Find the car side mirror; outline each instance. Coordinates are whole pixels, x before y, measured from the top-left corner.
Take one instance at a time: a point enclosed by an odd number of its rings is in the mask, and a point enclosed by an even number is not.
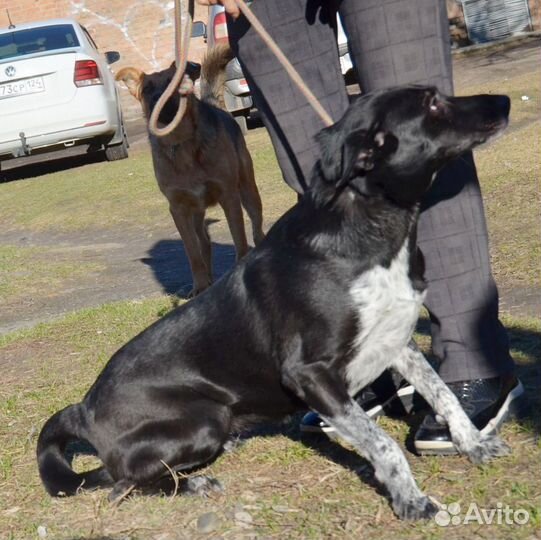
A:
[[[206,25],[204,22],[200,21],[195,21],[192,26],[192,30],[191,37],[193,38],[202,37],[207,38],[207,30]]]
[[[120,60],[120,53],[116,51],[109,51],[105,52],[105,57],[108,64],[112,64]]]

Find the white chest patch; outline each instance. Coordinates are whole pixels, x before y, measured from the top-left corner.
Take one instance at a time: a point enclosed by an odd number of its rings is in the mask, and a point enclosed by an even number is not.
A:
[[[409,262],[409,249],[406,241],[389,268],[378,266],[366,272],[355,281],[350,289],[351,301],[358,312],[359,322],[359,332],[353,344],[354,355],[346,369],[346,376],[349,392],[352,396],[373,380],[386,368],[408,343],[412,335],[425,294],[414,289],[408,276]]]

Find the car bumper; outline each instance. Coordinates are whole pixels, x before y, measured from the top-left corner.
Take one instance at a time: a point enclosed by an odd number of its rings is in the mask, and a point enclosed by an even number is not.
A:
[[[105,139],[112,137],[117,127],[109,123],[105,122],[98,125],[77,128],[41,134],[29,137],[25,137],[23,131],[18,139],[7,141],[0,143],[0,159],[7,159],[21,157],[49,149],[54,149],[51,147],[67,148],[93,140],[102,137]]]
[[[89,92],[80,92],[79,97],[66,104],[4,115],[0,129],[0,157],[17,157],[28,155],[37,150],[53,146],[66,147],[73,146],[81,141],[103,136],[112,136],[118,129],[119,120],[115,102],[104,98],[102,88],[88,88]]]
[[[239,62],[237,58],[235,58],[229,62],[226,67],[226,80],[225,84],[230,93],[236,96],[246,96],[250,93],[250,89],[243,73]]]

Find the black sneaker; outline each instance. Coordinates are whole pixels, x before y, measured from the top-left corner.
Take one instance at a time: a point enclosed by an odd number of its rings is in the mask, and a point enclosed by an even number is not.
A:
[[[449,388],[457,397],[461,405],[476,427],[484,434],[498,431],[504,422],[514,417],[521,417],[526,406],[524,395],[524,387],[518,379],[514,377],[481,379],[448,383]],[[458,453],[451,439],[447,424],[432,412],[426,416],[414,437],[414,447],[418,454],[425,455],[434,455],[441,454],[446,455]]]
[[[386,414],[394,416],[401,416],[409,414],[413,406],[414,388],[410,385],[394,370],[386,370],[379,378],[356,395],[355,399],[371,419]],[[325,433],[330,436],[334,435],[335,430],[320,418],[316,412],[308,412],[301,421],[299,430],[303,433]]]

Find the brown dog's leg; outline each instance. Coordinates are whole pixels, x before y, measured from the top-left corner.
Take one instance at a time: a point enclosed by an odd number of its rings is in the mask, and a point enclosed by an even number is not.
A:
[[[196,210],[193,215],[194,228],[198,238],[203,259],[207,268],[209,279],[212,283],[212,261],[211,242],[205,222],[205,210]]]
[[[228,223],[235,246],[236,252],[236,260],[238,261],[247,253],[249,248],[247,243],[240,197],[239,193],[236,191],[232,193],[227,193],[221,198],[219,202],[223,209]]]
[[[195,296],[210,286],[211,282],[206,264],[203,258],[202,251],[198,236],[195,230],[194,216],[192,211],[180,205],[170,205],[170,211],[182,239],[191,268],[193,279],[193,288],[190,293],[190,297]]]
[[[241,171],[240,186],[240,193],[242,204],[248,214],[251,221],[254,245],[258,245],[264,237],[264,233],[262,227],[263,222],[262,209],[262,204],[255,180],[251,159]]]

